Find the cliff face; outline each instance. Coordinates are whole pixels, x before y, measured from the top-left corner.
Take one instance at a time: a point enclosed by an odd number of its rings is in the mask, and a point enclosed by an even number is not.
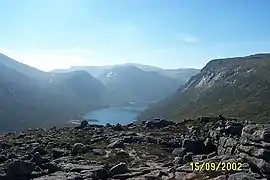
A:
[[[270,54],[257,54],[252,56],[224,59],[212,60],[201,70],[201,72],[194,76],[172,96],[156,104],[148,109],[139,116],[139,119],[144,119],[150,117],[154,117],[165,116],[177,121],[186,118],[193,118],[200,115],[213,115],[222,114],[257,121],[266,121],[270,113],[268,109],[270,108],[270,104],[267,100],[267,97],[270,97],[270,81],[269,77],[270,73]]]

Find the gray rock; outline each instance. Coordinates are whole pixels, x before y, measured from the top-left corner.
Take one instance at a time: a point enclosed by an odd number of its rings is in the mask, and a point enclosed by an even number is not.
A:
[[[172,155],[177,156],[183,156],[185,153],[186,152],[184,148],[175,148],[172,153]]]
[[[217,150],[218,154],[222,154],[233,155],[235,152],[237,145],[238,147],[239,141],[235,140],[235,139],[228,137],[221,137],[219,140],[218,146]]]
[[[211,139],[212,138],[206,138],[205,142],[204,140],[205,152],[204,153],[208,154],[214,152],[216,149],[216,147]]]
[[[81,153],[85,154],[86,153],[90,151],[92,149],[91,146],[87,145],[84,145],[81,150]]]
[[[35,154],[37,151],[40,155],[44,155],[48,152],[45,150],[45,148],[38,146],[39,147],[35,147],[32,151],[31,154]]]
[[[225,176],[227,175],[223,175],[213,178],[210,179],[212,180],[225,180],[229,179]]]
[[[193,157],[192,159],[192,154],[190,153],[186,153],[188,154],[184,155],[183,160],[185,160],[183,161],[187,163],[192,161]]]
[[[228,180],[256,180],[256,178],[250,174],[249,173],[245,173],[241,172],[242,173],[236,173],[229,176]]]
[[[170,125],[175,125],[175,123],[171,121],[168,121],[164,119],[160,120],[162,119],[153,119],[155,120],[147,121],[145,123],[145,127],[152,128],[163,128]]]
[[[10,180],[7,176],[6,174],[1,174],[0,172],[0,179],[3,180]]]
[[[192,152],[196,154],[204,153],[205,151],[204,141],[198,140],[184,139],[183,142],[183,148],[184,148],[186,152]]]
[[[226,127],[224,128],[224,132],[226,135],[237,136],[241,136],[242,130],[243,128],[243,124],[238,122],[234,122],[232,123],[228,123]]]
[[[34,166],[30,163],[18,160],[13,162],[7,167],[7,176],[11,179],[17,177],[29,177],[29,176],[34,170]]]
[[[259,158],[264,159],[268,162],[270,162],[270,150],[264,149],[265,148],[260,148],[253,146],[248,146],[240,145],[238,148],[239,151],[242,152],[246,153],[252,156]]]
[[[60,170],[60,169],[56,163],[52,162],[48,162],[48,163],[43,164],[42,168],[45,169],[47,169],[49,173],[53,173]]]
[[[44,160],[40,154],[38,153],[40,152],[36,152],[33,156],[31,160],[31,162],[33,162],[37,165],[41,165],[44,161]]]
[[[109,175],[112,176],[119,174],[124,174],[129,172],[127,165],[125,163],[121,163],[119,164],[118,164],[113,167],[109,170]]]
[[[49,175],[44,176],[33,179],[36,180],[80,180],[84,179],[80,176],[80,174],[72,172],[73,173],[67,173],[59,171],[54,173],[53,173]]]
[[[71,154],[73,156],[75,156],[81,153],[82,151],[82,149],[84,145],[81,143],[75,143],[72,149]]]
[[[5,155],[1,154],[0,157],[0,163],[2,163],[8,160],[8,157]]]
[[[129,136],[131,137],[124,137],[123,140],[124,143],[130,143],[128,144],[133,143],[140,143],[144,142],[144,138],[142,137],[135,137]]]
[[[115,148],[124,148],[125,147],[124,144],[123,140],[117,140],[115,141],[107,146],[107,147],[112,149]]]
[[[118,123],[112,127],[113,130],[118,131],[124,131],[125,130],[123,126],[120,124]]]
[[[254,167],[253,169],[254,171],[266,174],[270,174],[270,164],[265,161],[265,160],[250,156],[249,155],[244,153],[240,153],[239,156],[249,163],[250,165]],[[255,169],[256,166],[256,171]]]
[[[181,140],[173,139],[172,139],[167,142],[165,142],[166,147],[171,148],[178,148],[182,147],[182,143]]]
[[[78,173],[84,170],[86,170],[90,171],[94,169],[95,167],[96,166],[86,165],[71,163],[66,163],[61,166],[61,170],[67,172],[78,172]]]
[[[253,134],[253,138],[267,142],[270,142],[270,128],[264,128],[266,129],[261,129],[254,132]]]
[[[92,171],[93,173],[93,179],[98,179],[96,180],[103,179],[107,179],[109,175],[107,170],[104,168],[97,168],[96,170]]]
[[[83,129],[89,125],[88,121],[84,120],[83,120],[80,125],[75,127],[75,129]]]
[[[270,126],[268,125],[248,125],[244,127],[242,131],[242,137],[244,137],[250,140],[256,141],[257,142],[261,141],[270,142]]]
[[[66,155],[66,151],[64,149],[55,148],[52,150],[52,154],[53,158],[56,158],[54,159],[62,157]]]
[[[93,149],[93,154],[96,155],[105,155],[106,153],[107,152],[103,149]]]
[[[183,158],[181,157],[175,157],[173,161],[171,162],[176,165],[183,164],[184,162]]]

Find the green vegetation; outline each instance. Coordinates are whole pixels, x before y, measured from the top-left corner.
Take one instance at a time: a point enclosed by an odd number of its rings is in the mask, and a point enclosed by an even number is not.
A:
[[[141,120],[153,117],[159,117],[164,116],[177,121],[190,118],[193,119],[199,116],[215,116],[222,114],[227,117],[236,117],[240,119],[261,122],[269,121],[267,120],[270,115],[270,104],[268,98],[270,95],[270,54],[260,54],[241,58],[236,58],[210,61],[202,70],[200,73],[194,76],[172,96],[154,105],[142,113],[138,118]]]

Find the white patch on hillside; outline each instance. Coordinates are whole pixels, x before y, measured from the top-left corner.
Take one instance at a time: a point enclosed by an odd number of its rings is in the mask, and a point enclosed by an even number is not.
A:
[[[196,88],[207,87],[205,86],[210,87],[212,85],[221,78],[224,73],[222,72],[220,72],[216,74],[214,73],[210,73],[202,77],[202,79],[200,81],[195,87]]]
[[[109,72],[106,76],[106,78],[111,78],[117,75],[116,74],[115,72]]]
[[[192,86],[192,84],[196,81],[194,80],[190,82],[182,91],[183,92],[187,90],[188,88]]]

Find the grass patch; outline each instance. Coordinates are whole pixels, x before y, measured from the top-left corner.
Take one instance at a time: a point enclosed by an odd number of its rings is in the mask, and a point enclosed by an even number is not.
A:
[[[107,146],[110,144],[106,141],[100,141],[96,142],[92,144],[91,143],[91,147],[98,149],[98,148],[102,149],[107,148]]]
[[[103,156],[95,155],[91,153],[87,153],[85,154],[84,154],[83,158],[86,160],[93,161],[102,162],[105,157],[106,156]]]

